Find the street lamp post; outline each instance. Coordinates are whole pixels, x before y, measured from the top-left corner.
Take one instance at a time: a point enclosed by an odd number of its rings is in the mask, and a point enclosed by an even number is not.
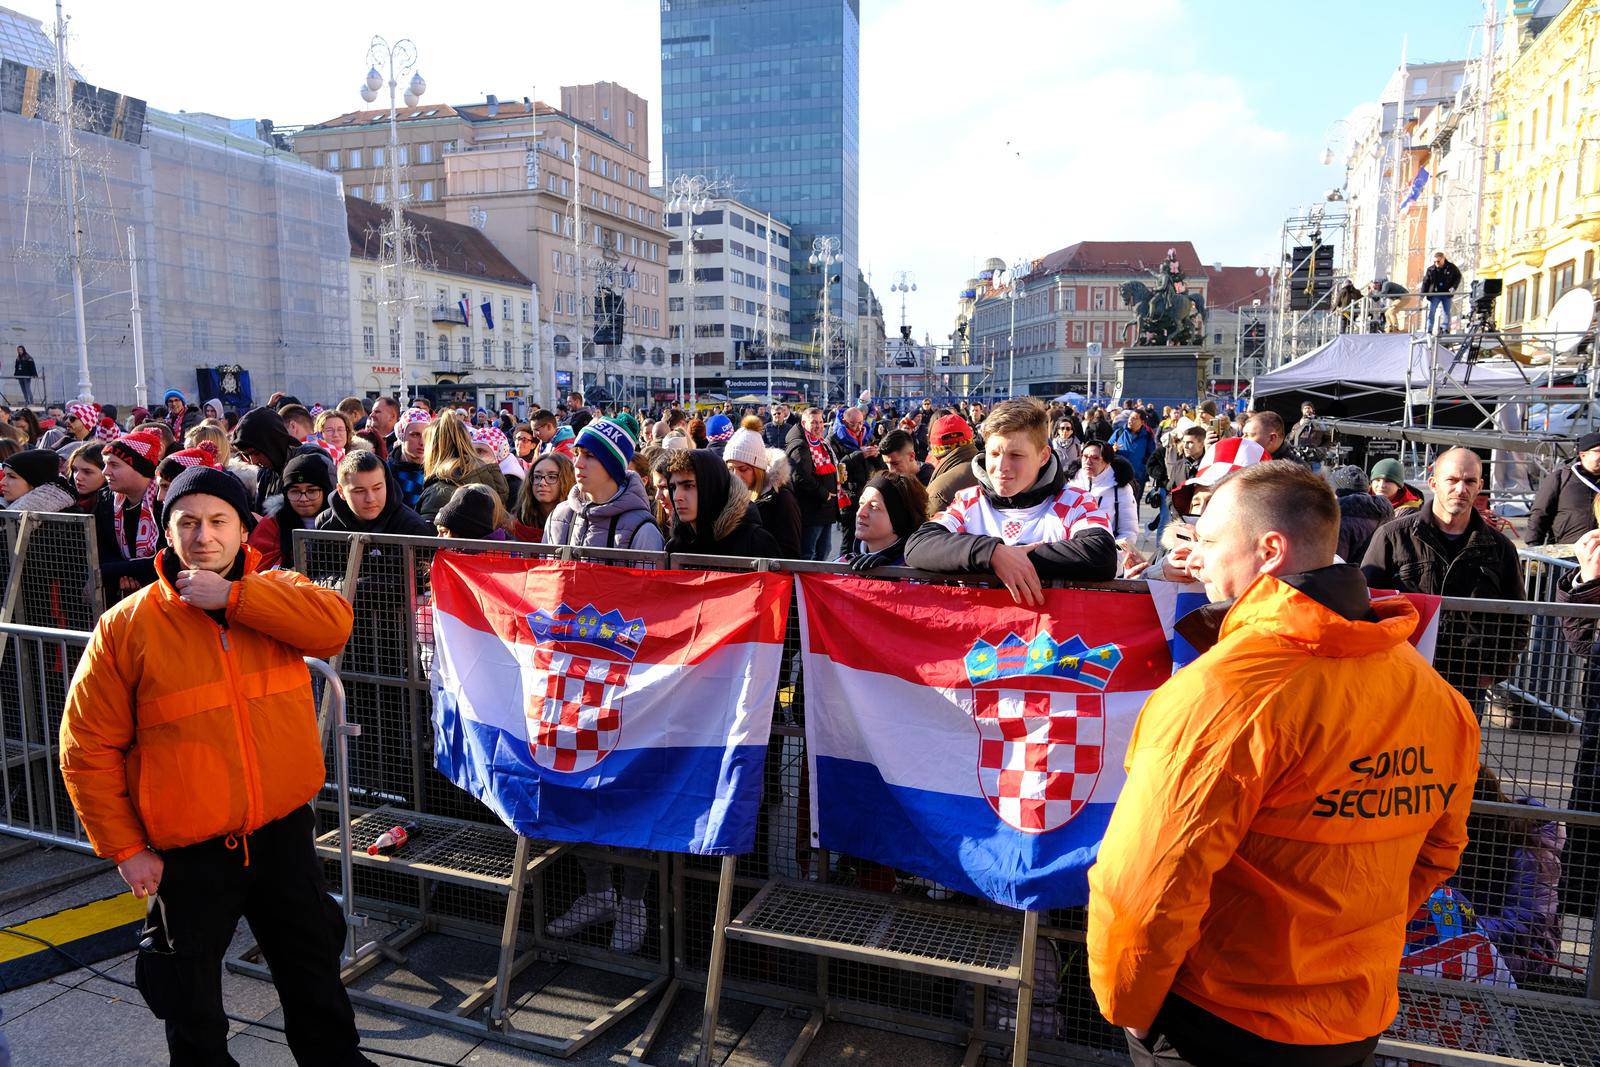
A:
[[[680,274],[685,290],[685,316],[687,328],[683,330],[680,346],[680,372],[679,391],[680,403],[687,403],[692,409],[695,399],[693,335],[695,326],[694,291],[697,283],[694,264],[694,243],[697,235],[693,225],[693,215],[706,211],[718,192],[727,186],[728,182],[701,175],[680,174],[671,181],[668,189],[667,208],[668,212],[681,212],[684,229]]]
[[[1021,283],[1023,278],[1032,267],[1029,261],[1018,259],[1010,269],[1007,296],[1010,312],[1010,323],[1008,337],[1008,390],[1007,399],[1015,397],[1014,371],[1015,367],[1015,346],[1016,304],[1021,295]]]
[[[828,358],[830,353],[831,337],[830,306],[832,265],[843,260],[840,240],[837,236],[825,235],[814,238],[809,264],[814,268],[820,269],[823,275],[822,339],[821,371],[822,383],[822,403],[825,408],[828,401]]]
[[[362,99],[369,104],[374,102],[385,81],[380,67],[388,65],[388,147],[386,161],[390,221],[381,246],[389,256],[396,289],[396,307],[399,313],[399,373],[402,407],[410,401],[406,369],[406,345],[412,335],[410,278],[406,269],[410,251],[410,238],[404,218],[401,192],[397,111],[397,94],[400,78],[412,74],[403,96],[405,107],[415,108],[426,89],[425,80],[415,70],[417,56],[414,43],[406,38],[391,44],[380,36],[373,36],[367,56],[370,67],[361,90]]]

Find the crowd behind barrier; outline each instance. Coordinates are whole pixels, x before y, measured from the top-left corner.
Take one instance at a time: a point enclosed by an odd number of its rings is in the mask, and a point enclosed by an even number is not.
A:
[[[433,656],[428,572],[434,552],[445,548],[633,566],[845,572],[837,565],[557,548],[530,544],[298,531],[293,564],[311,578],[341,587],[356,603],[354,632],[336,667],[348,700],[348,798],[356,818],[380,807],[484,827],[484,842],[499,825],[490,811],[433,770],[429,673]],[[98,611],[91,518],[33,515],[31,532],[0,512],[7,550],[0,566],[6,598],[0,610],[1,831],[88,850],[60,783],[54,748],[67,683]],[[1570,807],[1583,727],[1600,702],[1600,672],[1568,639],[1569,623],[1600,618],[1600,607],[1551,603],[1555,580],[1570,563],[1524,553],[1529,603],[1444,600],[1444,617],[1467,615],[1503,636],[1509,673],[1483,697],[1483,759],[1499,780],[1500,795],[1474,802],[1476,818],[1524,817],[1537,804],[1538,818],[1567,836],[1564,871],[1600,867],[1600,850],[1579,857],[1574,846],[1600,847],[1600,814]],[[708,980],[720,876],[715,858],[588,849],[580,846],[535,855],[515,941],[639,979],[651,991],[668,975],[692,989]],[[1429,972],[1402,975],[1403,1011],[1381,1052],[1419,1063],[1464,1063],[1452,1050],[1529,1063],[1600,1063],[1600,955],[1595,952],[1596,914],[1562,901],[1546,937],[1524,946],[1528,960],[1514,992]],[[1015,996],[949,977],[729,940],[720,984],[727,996],[789,1007],[814,1007],[825,998],[832,1017],[963,1041],[976,1022],[1000,1046],[1014,1024]],[[997,909],[911,875],[812,847],[807,800],[799,612],[792,609],[769,750],[756,849],[736,861],[731,908],[736,915],[763,889],[781,878],[992,914]],[[1040,915],[1029,1028],[1035,1061],[1122,1060],[1123,1037],[1099,1016],[1086,979],[1083,909],[1064,909]],[[378,919],[430,918],[432,928],[492,944],[502,940],[507,895],[471,871],[471,849],[442,858],[439,878],[360,865],[352,871],[357,909]],[[604,922],[558,939],[545,930],[585,889],[585,868],[598,859],[644,879],[649,920],[637,951],[617,952]],[[1525,873],[1514,850],[1468,853],[1474,882],[1511,889]],[[1434,661],[1446,675],[1478,670],[1484,649],[1467,654],[1442,642]],[[329,729],[329,785],[322,806],[322,830],[338,831],[334,735]],[[897,569],[876,573],[885,580],[992,585],[992,579],[950,577]],[[1101,587],[1147,596],[1143,582],[1120,582]],[[861,638],[914,640],[905,633]],[[340,882],[338,863],[330,863],[330,882]],[[625,996],[612,1015],[636,1006]]]

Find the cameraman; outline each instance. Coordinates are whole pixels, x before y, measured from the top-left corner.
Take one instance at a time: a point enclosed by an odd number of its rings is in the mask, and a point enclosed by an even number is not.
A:
[[[1314,406],[1309,400],[1301,404],[1302,418],[1295,423],[1289,434],[1289,444],[1292,451],[1302,461],[1309,462],[1313,471],[1319,470],[1321,465],[1321,450],[1327,445],[1329,436],[1324,423],[1317,418]]]

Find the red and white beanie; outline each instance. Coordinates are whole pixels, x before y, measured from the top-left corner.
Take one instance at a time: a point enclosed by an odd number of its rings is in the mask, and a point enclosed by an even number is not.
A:
[[[1263,461],[1268,457],[1265,449],[1254,441],[1241,436],[1220,440],[1206,450],[1195,476],[1173,490],[1170,501],[1173,511],[1180,516],[1187,514],[1196,489],[1213,487],[1230,474]]]
[[[101,410],[99,406],[91,402],[77,402],[68,406],[67,411],[68,415],[78,419],[88,427],[94,428],[101,420]]]
[[[425,409],[418,407],[411,407],[402,412],[396,421],[396,435],[403,435],[411,423],[420,422],[425,425],[432,422],[433,416]]]
[[[153,478],[162,455],[164,442],[161,436],[152,430],[135,430],[120,437],[106,446],[106,451],[131,466],[144,477]]]
[[[94,436],[97,440],[107,443],[117,440],[122,434],[121,430],[115,420],[109,417],[102,416],[96,425],[94,431]]]
[[[475,447],[488,447],[492,449],[496,464],[510,456],[510,446],[505,434],[497,427],[489,426],[472,429],[469,435]]]
[[[196,447],[182,450],[171,454],[167,459],[186,469],[197,467],[205,467],[216,468],[220,466],[220,452],[216,445],[209,441],[202,441]]]

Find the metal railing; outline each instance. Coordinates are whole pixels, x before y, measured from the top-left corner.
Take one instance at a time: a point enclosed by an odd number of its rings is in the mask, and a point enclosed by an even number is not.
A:
[[[1584,1029],[1600,1008],[1600,955],[1594,949],[1600,884],[1600,787],[1600,607],[1553,602],[1557,579],[1571,564],[1527,553],[1527,602],[1444,600],[1435,666],[1475,704],[1483,724],[1482,758],[1494,781],[1472,806],[1474,841],[1454,882],[1486,918],[1495,916],[1539,869],[1538,857],[1554,858],[1562,874],[1539,924],[1496,947],[1513,965],[1517,989],[1414,975],[1403,978],[1403,1012],[1382,1051],[1417,1062],[1454,1063],[1487,1055],[1550,1063],[1600,1062],[1600,1024]],[[357,604],[353,632],[336,670],[347,696],[346,812],[332,783],[321,799],[321,829],[335,837],[379,808],[415,811],[442,822],[504,833],[493,814],[434,770],[429,685],[433,654],[430,568],[438,549],[652,567],[847,572],[839,565],[679,556],[524,544],[298,531],[292,549],[296,567],[314,579],[341,587]],[[578,848],[535,858],[509,943],[655,982],[667,967],[675,989],[710,984],[721,876],[714,858]],[[822,960],[758,943],[729,939],[717,984],[728,996],[804,1008],[826,1004],[831,1017],[955,1040],[1005,1044],[1017,1024],[1015,996],[939,973],[908,973],[857,959]],[[786,636],[755,849],[734,864],[723,921],[777,882],[861,890],[993,916],[995,907],[864,859],[828,853],[811,845],[798,608]],[[68,681],[88,634],[79,631],[0,623],[0,741],[29,744],[0,770],[6,793],[0,830],[86,848],[60,787],[53,744]],[[1028,1024],[1035,1059],[1119,1059],[1123,1036],[1100,1017],[1088,988],[1082,908],[1041,913]],[[423,891],[419,875],[357,863],[347,874],[335,859],[333,876],[351,886],[346,910],[399,921],[426,915],[433,929],[495,944],[506,944],[507,896],[462,880]],[[614,951],[607,923],[558,939],[547,928],[584,891],[597,859],[611,872],[642,871],[648,930],[638,953]],[[1514,1021],[1430,1039],[1424,1021],[1442,1014]],[[873,575],[884,579],[993,587],[994,579],[893,569]],[[652,1042],[664,1011],[658,1008],[635,1050]],[[1140,581],[1094,586],[1147,596]]]

